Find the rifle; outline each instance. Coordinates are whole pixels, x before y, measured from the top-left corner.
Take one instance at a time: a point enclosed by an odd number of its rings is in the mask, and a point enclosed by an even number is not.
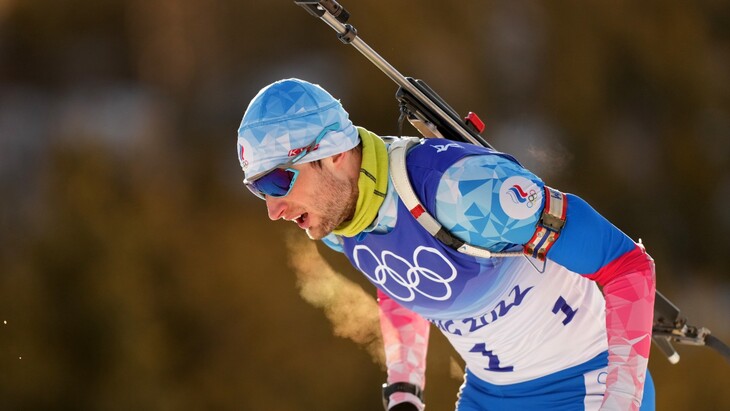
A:
[[[463,119],[434,91],[422,80],[404,76],[369,46],[358,36],[357,31],[348,21],[350,16],[346,9],[334,0],[295,1],[295,4],[302,7],[315,17],[324,21],[334,30],[341,41],[354,47],[399,86],[396,96],[400,109],[399,125],[405,117],[425,138],[441,138],[470,143],[494,149],[480,134],[484,129],[484,124],[475,113],[470,112]],[[667,356],[670,363],[675,364],[681,359],[671,343],[700,346],[705,345],[714,349],[730,362],[730,347],[712,335],[707,328],[688,325],[687,320],[673,303],[658,291],[656,291],[652,332],[652,340],[660,351]]]

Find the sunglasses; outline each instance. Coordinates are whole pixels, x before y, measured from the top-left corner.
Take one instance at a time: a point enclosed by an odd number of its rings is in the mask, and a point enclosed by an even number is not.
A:
[[[283,197],[289,194],[299,174],[299,170],[290,168],[296,163],[306,156],[310,152],[316,150],[319,143],[326,133],[330,131],[335,131],[339,129],[339,123],[337,122],[324,128],[315,139],[312,143],[305,147],[301,148],[297,154],[289,160],[273,169],[248,179],[244,179],[244,185],[255,195],[260,198],[265,200],[265,196],[278,197]]]

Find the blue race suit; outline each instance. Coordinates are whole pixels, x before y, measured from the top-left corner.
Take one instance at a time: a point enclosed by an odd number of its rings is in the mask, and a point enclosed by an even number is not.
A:
[[[593,280],[612,279],[631,264],[644,264],[648,257],[633,241],[601,216],[579,197],[567,193],[568,217],[560,236],[544,262],[525,257],[481,259],[459,253],[434,238],[416,221],[394,191],[391,183],[385,203],[371,229],[352,237],[329,236],[324,241],[339,250],[383,293],[403,307],[427,319],[445,335],[466,363],[467,372],[458,407],[460,411],[490,409],[598,409],[603,398],[609,358],[609,337],[606,326],[606,300]],[[519,249],[533,235],[544,205],[544,183],[510,156],[473,145],[438,139],[426,139],[407,154],[407,169],[411,184],[422,203],[451,233],[465,241],[495,251]],[[653,409],[653,393],[646,393],[643,409]],[[632,383],[620,378],[616,385]],[[653,387],[648,376],[645,389]]]

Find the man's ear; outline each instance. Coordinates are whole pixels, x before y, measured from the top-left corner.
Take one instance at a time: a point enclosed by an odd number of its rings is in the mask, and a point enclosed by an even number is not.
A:
[[[345,164],[349,154],[349,151],[344,151],[346,152],[339,153],[331,156],[326,159],[330,161],[331,161],[333,166],[336,168],[341,168]]]
[[[360,170],[360,160],[359,151],[353,150],[347,150],[349,151],[342,152],[323,159],[327,163],[323,163],[323,166],[329,167],[339,175],[346,176],[356,179],[358,178]]]

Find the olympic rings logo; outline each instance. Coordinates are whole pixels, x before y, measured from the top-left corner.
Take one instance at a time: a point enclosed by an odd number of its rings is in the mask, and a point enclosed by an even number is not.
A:
[[[437,301],[446,301],[452,296],[452,290],[450,284],[456,277],[457,271],[453,264],[435,248],[420,246],[413,251],[412,263],[407,260],[388,250],[383,250],[379,259],[371,249],[364,245],[356,245],[353,250],[353,258],[356,266],[370,278],[370,280],[396,299],[406,302],[413,301],[416,297],[417,293],[427,298]],[[420,265],[418,260],[430,255],[437,256],[437,260],[442,261],[448,269],[446,278],[434,270]],[[369,273],[361,268],[361,251],[367,259],[368,254],[377,264],[373,273]],[[393,265],[402,270],[393,269]]]

